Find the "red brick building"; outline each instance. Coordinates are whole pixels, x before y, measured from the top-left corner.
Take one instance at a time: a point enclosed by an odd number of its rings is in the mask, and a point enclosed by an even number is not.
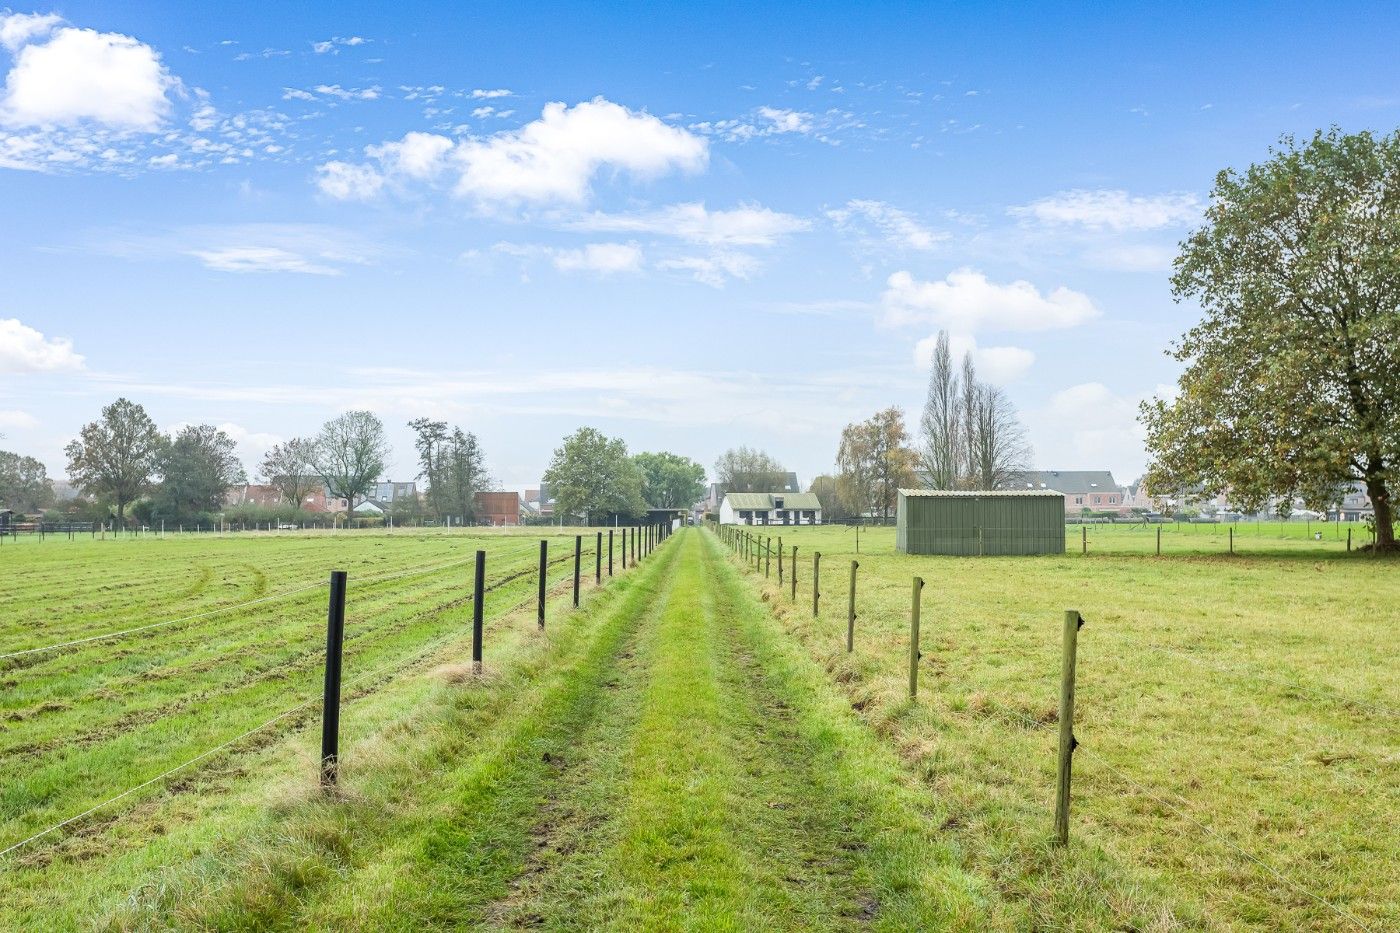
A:
[[[519,492],[476,492],[475,501],[479,522],[495,526],[515,526],[520,523],[521,501]]]

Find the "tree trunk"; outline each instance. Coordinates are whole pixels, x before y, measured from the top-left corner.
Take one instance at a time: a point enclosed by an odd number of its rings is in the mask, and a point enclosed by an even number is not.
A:
[[[1394,510],[1385,480],[1377,472],[1367,476],[1366,487],[1374,509],[1375,531],[1375,551],[1380,552],[1393,552],[1397,550],[1394,532]]]

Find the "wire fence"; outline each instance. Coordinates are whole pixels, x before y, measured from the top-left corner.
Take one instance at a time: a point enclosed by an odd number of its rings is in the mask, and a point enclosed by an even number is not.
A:
[[[1057,811],[1062,806],[1067,819],[1069,804],[1069,774],[1074,754],[1084,754],[1120,782],[1177,816],[1290,890],[1301,895],[1357,929],[1365,931],[1372,928],[1349,908],[1328,898],[1212,826],[1184,797],[1151,788],[1147,783],[1130,775],[1099,751],[1080,742],[1073,731],[1074,657],[1077,639],[1067,639],[1063,677],[1068,676],[1070,727],[1060,752],[1064,799],[1057,801]],[[1179,659],[1215,673],[1269,685],[1344,706],[1386,720],[1396,719],[1400,711],[1389,705],[1355,697],[1343,692],[1270,675],[1254,669],[1226,664],[1162,644],[1130,644],[1116,638],[1115,656],[1122,656],[1124,648],[1142,649]],[[729,549],[732,556],[746,571],[771,580],[775,549],[769,535],[751,529],[710,523],[710,529]],[[792,547],[787,572],[787,583],[779,591],[790,589],[792,603],[802,605],[797,579],[802,579],[803,589],[813,592],[812,614],[821,618],[823,579],[844,579],[845,565],[833,567],[821,576],[821,554],[814,549],[804,555],[809,564],[793,566],[799,548]],[[1008,706],[999,705],[988,708],[966,708],[973,717],[992,722],[1010,722],[1031,731],[1042,731],[1049,723]],[[915,576],[911,609],[910,660],[910,698],[914,698],[917,672],[922,660],[918,627],[921,580]],[[859,561],[851,561],[849,601],[836,604],[848,608],[850,633],[854,632],[858,602],[856,590]],[[1269,770],[1284,780],[1296,775],[1298,762],[1254,762],[1251,771]],[[1351,782],[1358,793],[1367,793],[1375,788],[1359,781]],[[848,634],[847,650],[854,648]],[[1062,691],[1061,715],[1065,708]]]
[[[631,532],[626,561],[615,562],[612,558],[622,553],[621,533],[613,537],[575,536],[575,544],[550,557],[543,548],[539,564],[521,566],[495,578],[489,585],[479,578],[476,589],[484,595],[531,576],[538,576],[539,591],[500,610],[494,619],[505,619],[539,601],[541,621],[545,618],[544,601],[557,596],[562,588],[571,587],[575,594],[589,582],[605,585],[608,579],[637,566],[672,533],[670,527],[613,528],[614,532]],[[332,698],[328,689],[321,695],[312,695],[245,730],[95,804],[0,848],[0,867],[15,865],[12,855],[91,816],[210,759],[252,737],[309,710],[320,700],[329,719]],[[0,660],[53,651],[90,642],[108,640],[250,608],[310,591],[326,589],[327,583],[315,583],[230,606],[220,607],[196,614],[82,638],[0,654]],[[454,628],[422,645],[406,656],[394,658],[338,684],[334,699],[335,721],[339,719],[340,689],[366,685],[418,663],[465,637],[462,631]],[[485,562],[479,558],[447,562],[428,568],[413,568],[365,578],[360,583],[365,586],[438,573],[476,561],[479,572]],[[535,548],[533,538],[529,547],[507,550],[503,556],[521,556]],[[584,558],[590,558],[597,575],[583,572]],[[610,548],[601,551],[597,545],[606,538]],[[334,646],[335,664],[339,669],[339,646]],[[473,593],[459,601],[475,603]],[[327,662],[331,662],[332,648],[328,642]],[[480,605],[472,607],[480,619]],[[563,565],[565,573],[552,573]],[[480,629],[473,636],[480,639]]]

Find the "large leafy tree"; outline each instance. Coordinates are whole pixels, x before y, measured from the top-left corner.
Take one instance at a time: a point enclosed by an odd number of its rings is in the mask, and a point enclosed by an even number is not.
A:
[[[454,512],[450,508],[444,478],[446,463],[444,452],[449,436],[447,423],[423,417],[408,422],[408,426],[415,434],[414,444],[419,458],[419,478],[427,482],[426,496],[429,505],[441,521]]]
[[[386,469],[390,451],[381,420],[370,411],[348,411],[325,423],[316,439],[313,460],[317,472],[324,480],[328,497],[346,499],[350,515],[353,515],[357,500],[362,500]]]
[[[1235,503],[1246,509],[1260,508],[1271,496],[1299,497],[1318,510],[1335,503],[1339,486],[1359,479],[1375,507],[1377,550],[1396,550],[1391,489],[1400,466],[1400,135],[1343,134],[1334,129],[1301,145],[1286,137],[1266,161],[1239,173],[1229,169],[1218,174],[1204,224],[1184,241],[1172,281],[1176,299],[1197,299],[1206,314],[1169,352],[1186,365],[1175,401],[1153,400],[1142,408],[1150,453],[1149,488],[1160,492],[1199,487],[1208,495],[1228,490]]]
[[[840,493],[840,484],[836,477],[824,474],[814,478],[808,491],[816,495],[821,503],[823,518],[827,523],[842,521],[852,517],[852,513],[844,501]]]
[[[301,508],[305,497],[321,483],[315,475],[315,441],[308,438],[292,438],[268,450],[259,468],[267,482],[277,487],[285,503]]]
[[[225,433],[212,425],[189,425],[180,430],[161,451],[156,467],[162,478],[152,498],[152,516],[171,519],[182,519],[217,510],[228,487],[245,480],[244,469],[236,454],[235,442]]]
[[[843,431],[837,456],[838,488],[848,508],[857,514],[878,513],[886,518],[896,505],[898,488],[913,486],[917,454],[908,447],[908,435],[904,425],[903,412],[896,406],[877,413],[866,421],[847,425]]]
[[[490,488],[491,482],[485,468],[484,452],[474,433],[464,431],[459,427],[455,427],[442,443],[441,450],[442,464],[439,471],[437,492],[434,493],[434,502],[440,502],[445,514],[460,516],[464,522],[474,522],[476,518],[476,492]]]
[[[765,452],[744,446],[727,450],[715,462],[716,482],[727,492],[782,492],[787,482],[787,473],[777,460]]]
[[[604,518],[608,514],[639,515],[645,512],[642,471],[628,455],[625,443],[620,439],[609,438],[591,427],[583,427],[564,439],[563,445],[555,450],[552,461],[543,478],[555,499],[557,513],[580,517],[587,523]]]
[[[69,478],[85,493],[109,500],[116,506],[118,523],[124,522],[126,507],[148,489],[166,440],[142,406],[120,397],[113,403],[103,408],[99,419],[84,426],[78,437],[65,447]]]
[[[643,496],[646,503],[653,508],[678,508],[690,506],[700,498],[704,491],[703,483],[705,472],[703,466],[689,458],[669,452],[638,453],[632,458],[643,474]]]
[[[0,450],[0,505],[21,513],[33,512],[51,505],[54,500],[54,490],[43,463],[32,457]]]

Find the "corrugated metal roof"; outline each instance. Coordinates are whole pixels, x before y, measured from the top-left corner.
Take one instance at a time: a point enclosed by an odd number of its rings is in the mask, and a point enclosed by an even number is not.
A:
[[[728,493],[725,499],[733,510],[765,510],[777,508],[774,502],[775,498],[783,498],[783,509],[794,509],[815,510],[821,508],[820,500],[815,493]]]
[[[921,489],[900,489],[899,493],[906,496],[915,497],[931,497],[964,498],[978,497],[989,498],[1018,497],[1049,497],[1062,498],[1064,493],[1049,489],[1006,490],[943,490]]]

